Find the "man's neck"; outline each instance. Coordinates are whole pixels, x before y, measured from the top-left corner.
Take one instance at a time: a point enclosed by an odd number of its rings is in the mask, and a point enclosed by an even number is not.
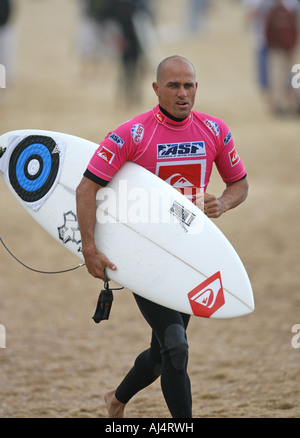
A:
[[[188,117],[180,118],[175,117],[167,111],[160,105],[159,106],[159,107],[162,113],[167,117],[176,122],[181,122],[183,121]]]

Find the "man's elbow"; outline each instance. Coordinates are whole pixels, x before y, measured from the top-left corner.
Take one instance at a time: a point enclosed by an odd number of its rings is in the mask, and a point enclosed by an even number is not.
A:
[[[75,190],[76,201],[84,200],[89,199],[94,199],[99,189],[103,187],[89,179],[84,176],[78,185]]]
[[[81,181],[78,185],[75,190],[75,194],[76,200],[77,202],[83,195],[84,190],[83,189],[83,180],[81,180]]]
[[[241,202],[245,201],[248,195],[249,189],[249,183],[247,178],[246,177],[242,180],[241,180],[243,184],[243,201]]]

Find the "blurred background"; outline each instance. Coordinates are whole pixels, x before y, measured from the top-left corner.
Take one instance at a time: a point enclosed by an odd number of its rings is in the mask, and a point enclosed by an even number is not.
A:
[[[5,66],[5,87],[0,88],[0,134],[16,129],[34,128],[60,131],[86,138],[97,143],[111,130],[138,113],[147,111],[157,103],[152,87],[158,62],[166,56],[177,54],[189,58],[196,68],[199,85],[195,109],[222,118],[230,127],[238,150],[247,168],[250,187],[248,200],[237,209],[227,213],[216,222],[240,254],[252,282],[256,304],[256,311],[247,317],[224,321],[214,321],[192,318],[189,331],[190,355],[190,374],[193,387],[194,417],[296,417],[299,413],[299,350],[291,345],[292,327],[299,322],[300,294],[299,265],[299,140],[300,136],[299,89],[290,88],[292,66],[300,63],[299,43],[291,49],[278,51],[266,38],[264,27],[270,1],[210,0],[138,0],[131,2],[124,0],[13,0],[8,3],[0,0],[0,64]],[[91,319],[102,284],[88,276],[84,268],[68,274],[49,276],[29,272],[0,247],[0,323],[6,327],[6,349],[0,349],[0,417],[106,417],[102,394],[117,384],[141,349],[147,348],[150,334],[128,291],[117,292],[109,321],[96,326]],[[55,270],[76,265],[79,261],[59,246],[38,227],[13,198],[1,179],[0,184],[0,235],[12,251],[26,263],[38,269]],[[128,417],[168,417],[158,382],[133,399],[128,409]],[[207,192],[219,195],[224,187],[215,171]],[[288,2],[292,8],[300,2]]]

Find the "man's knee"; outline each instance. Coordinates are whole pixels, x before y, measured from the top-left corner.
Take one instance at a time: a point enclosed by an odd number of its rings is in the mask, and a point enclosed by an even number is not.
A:
[[[155,363],[153,371],[154,376],[159,377],[161,375],[162,369],[162,364],[160,363]]]
[[[182,370],[186,367],[188,356],[188,344],[186,339],[186,335],[184,327],[179,324],[172,324],[166,328],[164,336],[164,352],[169,355],[173,366],[176,370]]]

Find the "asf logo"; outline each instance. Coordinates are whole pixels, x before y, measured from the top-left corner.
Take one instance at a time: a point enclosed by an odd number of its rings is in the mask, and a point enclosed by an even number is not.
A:
[[[194,157],[205,156],[206,154],[205,144],[204,141],[199,141],[195,142],[184,142],[180,143],[160,144],[157,145],[157,159],[167,158],[171,158]]]

